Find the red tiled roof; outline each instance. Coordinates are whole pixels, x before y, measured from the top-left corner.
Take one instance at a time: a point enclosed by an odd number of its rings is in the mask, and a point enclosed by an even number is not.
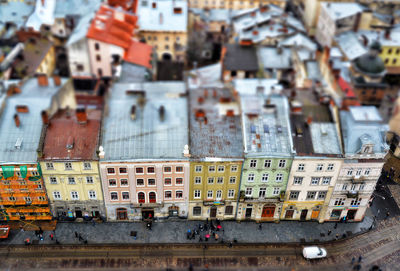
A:
[[[88,38],[116,45],[121,47],[125,49],[129,48],[133,34],[133,30],[135,29],[137,20],[136,16],[123,11],[116,11],[115,9],[102,5],[96,14],[87,33],[87,38]],[[122,14],[124,20],[122,21],[116,18],[119,16],[118,13]]]
[[[152,68],[151,62],[152,56],[152,46],[151,46],[147,44],[136,41],[132,41],[131,45],[127,51],[126,52],[124,58],[125,61],[141,66],[143,66],[150,69]]]
[[[353,90],[350,84],[341,77],[339,77],[338,83],[343,92],[346,94],[346,97],[355,97],[354,91]]]
[[[96,158],[96,148],[98,141],[98,136],[100,131],[101,119],[101,111],[92,109],[93,110],[86,110],[87,114],[87,124],[79,124],[74,110],[60,110],[51,118],[50,123],[47,129],[43,149],[43,159],[62,159],[91,160]],[[72,149],[67,149],[66,144],[73,139],[73,145]]]

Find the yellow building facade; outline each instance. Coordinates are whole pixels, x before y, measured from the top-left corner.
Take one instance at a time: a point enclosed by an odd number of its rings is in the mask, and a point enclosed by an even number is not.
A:
[[[139,36],[155,49],[157,56],[157,60],[170,60],[182,62],[185,60],[186,49],[187,39],[187,32],[161,31],[141,31]]]

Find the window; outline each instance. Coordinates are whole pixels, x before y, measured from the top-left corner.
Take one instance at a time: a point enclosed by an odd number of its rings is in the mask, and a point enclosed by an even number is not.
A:
[[[349,186],[347,184],[343,184],[342,189],[343,190],[347,190],[347,186]]]
[[[356,187],[356,185],[354,184],[352,184],[350,189],[351,191],[355,191]]]
[[[109,185],[110,187],[114,187],[118,185],[117,184],[116,179],[109,179]]]
[[[336,198],[334,205],[337,206],[345,205],[344,204],[345,199],[343,198]]]
[[[57,178],[55,177],[51,177],[49,178],[50,184],[57,184]]]
[[[305,164],[299,164],[298,167],[297,171],[304,171],[305,168]]]
[[[78,200],[79,198],[78,192],[76,191],[71,191],[71,199],[74,200]]]
[[[183,178],[176,178],[175,181],[176,185],[182,185],[183,183]]]
[[[228,198],[234,198],[235,192],[235,190],[233,189],[229,189],[228,192]]]
[[[224,172],[225,168],[224,166],[218,166],[218,172]]]
[[[89,192],[88,190],[89,198],[90,199],[96,199],[96,192],[92,190],[90,190]]]
[[[219,184],[223,184],[223,182],[224,178],[222,177],[218,177],[217,180],[218,185]]]
[[[328,191],[319,191],[318,194],[318,200],[322,200],[325,199],[327,192]]]
[[[246,189],[245,196],[251,197],[252,195],[252,188],[251,187],[247,187]]]
[[[96,56],[96,61],[99,62],[101,61],[101,57],[98,53]]]
[[[356,172],[356,176],[360,176],[362,171],[362,169],[357,169]]]
[[[194,193],[194,198],[200,198],[201,196],[201,191],[199,190],[195,190]]]
[[[209,166],[208,169],[209,172],[215,172],[215,166]]]
[[[99,43],[95,43],[94,47],[95,45],[95,50],[99,50],[100,48],[100,47]]]
[[[299,196],[299,193],[301,192],[297,191],[291,191],[289,197],[290,200],[297,200]]]
[[[370,173],[370,168],[367,168],[366,170],[365,168],[364,175],[368,176]]]
[[[47,162],[46,165],[47,170],[54,170],[54,166],[53,163]]]
[[[231,168],[231,172],[237,172],[238,168],[238,166],[236,165],[232,165]]]
[[[151,40],[152,37],[150,36],[149,35],[147,39],[150,40]]]
[[[74,177],[68,177],[68,183],[71,184],[76,184],[75,179]]]
[[[254,181],[255,175],[254,173],[249,173],[248,176],[248,182],[253,182]]]
[[[209,177],[208,180],[208,184],[213,184],[214,182],[214,178],[213,177]]]
[[[267,173],[263,173],[261,180],[263,182],[268,182],[269,174]]]
[[[236,182],[236,177],[232,176],[231,175],[229,182],[231,184],[235,184]]]
[[[273,190],[272,194],[275,195],[279,195],[280,191],[280,188],[278,187],[274,187]]]
[[[139,192],[137,197],[138,199],[138,203],[145,203],[145,193],[143,192]]]
[[[171,185],[172,185],[172,179],[170,178],[164,178],[164,185],[168,185],[166,186]]]
[[[265,197],[266,193],[266,188],[260,188],[259,191],[259,197],[263,197],[261,198]]]
[[[195,207],[193,207],[193,216],[200,216],[201,214],[201,207],[197,206]]]
[[[16,201],[16,198],[14,196],[10,196],[9,199],[11,201]]]
[[[195,168],[195,172],[202,172],[202,166],[198,165],[196,165]]]
[[[333,171],[334,167],[334,164],[328,164],[327,169],[327,171]]]
[[[122,200],[129,200],[129,192],[122,192]]]
[[[61,200],[61,195],[59,191],[54,191],[53,194],[53,198],[56,200]]]
[[[149,179],[147,180],[148,182],[148,186],[155,186],[156,184],[156,183],[155,179]]]
[[[208,190],[207,193],[207,198],[213,198],[213,191],[212,190]]]
[[[308,190],[306,199],[309,200],[314,200],[317,192],[315,191],[309,191]]]
[[[356,199],[352,199],[350,205],[353,206],[359,206],[361,202],[362,199],[360,198],[354,198]]]
[[[286,165],[286,160],[280,160],[278,166],[280,168],[284,168]]]
[[[216,193],[216,199],[221,199],[222,197],[222,191],[221,190],[217,190]]]
[[[271,166],[272,161],[270,160],[265,160],[264,163],[264,167],[266,168],[270,168]]]
[[[110,174],[115,174],[115,169],[113,168],[107,168],[107,173]]]
[[[323,164],[317,164],[316,171],[322,171],[323,169]]]
[[[278,182],[281,182],[283,179],[283,174],[282,173],[278,173],[276,176],[276,180],[274,181]]]
[[[303,180],[303,177],[294,177],[293,184],[294,185],[301,185]]]
[[[112,192],[110,193],[111,199],[112,200],[118,200],[118,193],[116,192]]]
[[[201,184],[201,177],[197,176],[196,178],[195,176],[195,184]]]
[[[121,168],[119,168],[119,173],[122,174],[127,174],[127,168],[123,167]]]
[[[225,209],[225,215],[232,215],[233,213],[233,206],[226,206]]]
[[[322,178],[318,177],[312,177],[311,180],[311,185],[319,185],[320,179]]]
[[[347,176],[352,176],[353,172],[353,169],[349,169],[347,172]]]
[[[179,173],[183,173],[183,167],[181,166],[177,166],[176,168],[176,172]]]
[[[93,184],[94,183],[93,178],[92,176],[87,176],[86,179],[86,183],[89,184]]]
[[[177,192],[176,190],[176,198],[179,199],[183,198],[183,191],[178,190]]]
[[[141,167],[136,167],[135,170],[136,174],[143,174],[144,173],[144,169]]]
[[[169,37],[167,35],[165,38],[165,41],[168,41],[169,39]]]
[[[329,185],[332,177],[323,177],[322,184],[323,185]]]
[[[250,162],[249,167],[252,168],[256,168],[257,164],[257,160],[250,160]]]
[[[128,186],[128,179],[120,179],[120,182],[121,186],[125,186],[124,187]]]
[[[365,188],[365,183],[361,183],[363,184],[360,184],[359,189],[360,190],[364,190]]]
[[[172,192],[170,191],[165,191],[164,196],[165,199],[171,199],[172,197]]]
[[[65,165],[65,170],[72,170],[72,164],[70,162],[66,162]]]
[[[147,172],[148,174],[152,174],[155,173],[155,168],[153,167],[147,167]]]
[[[137,186],[144,186],[144,179],[136,179]]]

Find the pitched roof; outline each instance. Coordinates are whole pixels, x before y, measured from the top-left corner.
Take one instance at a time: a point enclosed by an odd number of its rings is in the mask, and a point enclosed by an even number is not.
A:
[[[258,71],[258,61],[256,52],[256,48],[252,47],[243,46],[236,44],[226,44],[226,54],[224,55],[224,59],[223,66],[225,70],[231,70]]]
[[[321,4],[325,9],[330,17],[334,20],[339,20],[347,17],[352,16],[365,10],[365,8],[361,5],[357,3],[347,2],[349,3],[339,3],[321,2]]]
[[[35,11],[30,16],[27,21],[26,24],[27,27],[32,27],[32,28],[37,31],[41,29],[40,28],[42,24],[49,25],[53,25],[54,21],[54,12],[56,4],[56,1],[52,0],[40,0],[42,1],[37,0],[36,2]]]
[[[131,63],[151,69],[152,65],[151,63],[152,57],[151,59],[153,48],[153,47],[144,43],[143,43],[136,41],[132,41],[131,44],[127,50],[124,57],[124,60]]]

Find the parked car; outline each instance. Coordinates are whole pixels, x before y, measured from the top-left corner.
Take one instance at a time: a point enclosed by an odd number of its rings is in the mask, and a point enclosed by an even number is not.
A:
[[[310,246],[308,247],[304,247],[303,250],[303,255],[305,259],[312,259],[323,258],[327,256],[327,253],[325,249],[317,246]]]

